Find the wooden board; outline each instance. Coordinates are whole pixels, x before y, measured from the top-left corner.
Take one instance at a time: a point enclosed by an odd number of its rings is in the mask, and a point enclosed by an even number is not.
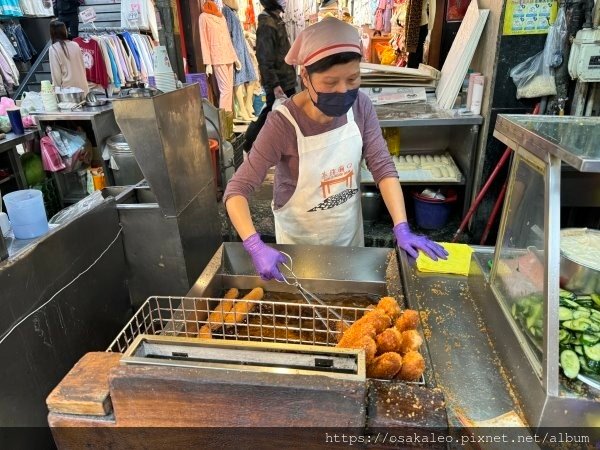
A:
[[[83,356],[49,395],[46,400],[49,411],[58,413],[103,416],[109,414],[112,409],[109,392],[108,379],[109,372],[113,367],[118,366],[121,357],[121,353],[91,352]]]
[[[114,412],[118,426],[207,427],[365,427],[366,385],[364,381],[348,381],[319,376],[310,376],[291,374],[277,374],[262,372],[243,372],[211,369],[153,366],[125,366],[113,367],[109,382]]]

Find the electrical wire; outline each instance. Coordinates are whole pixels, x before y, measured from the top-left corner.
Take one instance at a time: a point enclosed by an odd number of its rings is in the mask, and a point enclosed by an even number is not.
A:
[[[69,287],[83,275],[93,268],[111,248],[121,235],[123,228],[120,226],[118,233],[112,241],[92,263],[85,270],[80,273],[72,280],[60,289],[45,302],[19,320],[4,333],[0,339],[0,345],[23,323],[30,317],[38,312],[46,306],[63,291]]]

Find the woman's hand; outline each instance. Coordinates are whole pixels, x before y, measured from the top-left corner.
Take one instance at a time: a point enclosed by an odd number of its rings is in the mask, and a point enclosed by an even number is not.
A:
[[[277,265],[286,261],[285,257],[282,253],[267,245],[262,241],[259,234],[255,233],[243,241],[243,246],[252,258],[253,264],[261,279],[266,280],[277,279],[275,280],[283,281],[284,279]]]
[[[432,241],[426,237],[412,233],[407,222],[401,222],[394,227],[393,231],[396,238],[398,247],[406,251],[412,258],[417,258],[419,250],[423,251],[426,255],[435,261],[439,258],[443,259],[447,259],[448,253],[442,246]]]

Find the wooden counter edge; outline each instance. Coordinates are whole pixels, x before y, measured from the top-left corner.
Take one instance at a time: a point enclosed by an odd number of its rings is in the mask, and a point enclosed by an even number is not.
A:
[[[105,352],[90,352],[83,356],[52,391],[46,400],[48,408],[51,413],[93,416],[106,416],[112,412],[112,406],[110,398],[108,377],[111,369],[119,364],[122,354]]]

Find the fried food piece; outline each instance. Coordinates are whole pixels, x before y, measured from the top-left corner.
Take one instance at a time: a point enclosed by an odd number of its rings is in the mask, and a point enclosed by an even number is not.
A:
[[[223,326],[226,315],[231,311],[235,304],[234,300],[239,296],[239,292],[237,288],[232,288],[227,291],[223,297],[225,300],[221,301],[214,309],[209,316],[207,320],[207,325],[204,326],[209,327],[209,331],[215,330]],[[202,332],[203,326],[199,332]],[[203,333],[206,334],[206,331]]]
[[[406,381],[418,381],[424,372],[425,370],[425,360],[419,352],[414,351],[410,351],[403,356],[403,361],[402,366],[395,378]]]
[[[335,347],[341,348],[364,349],[365,353],[365,361],[367,365],[371,364],[374,361],[377,349],[377,346],[373,338],[367,335],[363,335],[358,337],[352,341],[349,340],[345,342],[340,341]]]
[[[375,329],[377,335],[391,326],[391,320],[385,312],[380,309],[374,309],[369,311],[362,317],[351,326],[362,326],[363,323],[371,323]]]
[[[392,379],[401,370],[403,363],[403,359],[397,352],[387,352],[376,358],[367,368],[367,376],[371,378],[388,379]]]
[[[224,317],[224,321],[226,325],[231,325],[242,322],[252,310],[256,304],[251,301],[242,302],[237,301],[229,313]],[[243,300],[262,300],[264,293],[263,289],[259,287],[255,288],[243,297]]]
[[[394,297],[384,297],[380,299],[377,305],[377,308],[382,310],[391,318],[392,322],[396,320],[401,314],[401,309]]]
[[[353,346],[353,344],[358,341],[364,336],[368,337],[375,342],[374,340],[376,336],[376,331],[372,323],[368,322],[364,322],[360,323],[357,321],[345,331],[337,346],[343,348],[358,348]]]
[[[403,356],[404,355],[412,351],[418,351],[422,344],[423,340],[419,333],[415,330],[408,330],[401,333],[402,337],[402,340],[400,352]]]
[[[345,332],[349,329],[351,325],[347,321],[339,320],[335,320],[335,335],[337,342],[340,342]]]
[[[401,316],[397,320],[395,324],[396,328],[401,332],[408,330],[415,330],[418,328],[419,320],[419,313],[414,310],[408,309],[403,311]]]
[[[212,334],[211,330],[209,326],[205,324],[201,327],[199,332],[198,334],[198,338],[207,339],[212,339]]]
[[[400,352],[402,343],[402,335],[396,328],[392,327],[385,330],[380,334],[376,337],[377,349],[378,354],[381,354],[389,352]]]

